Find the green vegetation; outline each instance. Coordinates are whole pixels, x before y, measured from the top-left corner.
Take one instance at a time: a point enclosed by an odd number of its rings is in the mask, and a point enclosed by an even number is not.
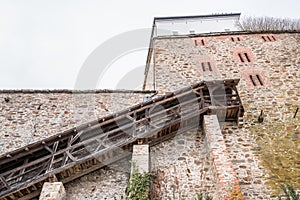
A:
[[[300,196],[296,194],[296,193],[293,187],[291,186],[289,186],[281,185],[281,189],[283,190],[285,197],[284,195],[284,199],[289,200],[300,200]],[[282,200],[282,198],[280,197],[277,198],[280,200]]]
[[[154,180],[155,177],[156,176],[151,173],[139,173],[135,172],[131,175],[129,183],[126,189],[126,196],[127,194],[126,200],[147,200],[149,199],[150,189],[150,185],[153,180]]]
[[[212,197],[211,197],[207,195],[203,196],[203,194],[202,193],[198,193],[197,198],[197,200],[212,200]]]
[[[280,185],[283,184],[292,185],[298,188],[300,188],[300,126],[300,117],[292,118],[287,118],[284,120],[272,120],[272,112],[269,113],[267,113],[267,120],[262,124],[257,124],[257,116],[247,116],[250,117],[247,121],[252,121],[251,125],[249,128],[256,143],[255,145],[254,151],[260,159],[260,165],[263,166],[267,173],[265,177],[267,180],[266,185],[273,189],[273,195],[278,195],[281,191]],[[293,113],[295,109],[291,108],[286,108],[285,113]]]

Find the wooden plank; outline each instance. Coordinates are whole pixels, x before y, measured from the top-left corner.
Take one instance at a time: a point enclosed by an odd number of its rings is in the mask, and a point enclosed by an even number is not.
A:
[[[40,189],[36,191],[28,194],[18,199],[19,200],[27,200],[32,199],[40,195],[41,189]]]

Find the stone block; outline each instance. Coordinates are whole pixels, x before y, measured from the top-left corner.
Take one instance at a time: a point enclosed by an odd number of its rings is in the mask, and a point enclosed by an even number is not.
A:
[[[133,146],[132,163],[132,167],[131,171],[136,170],[137,170],[138,173],[148,173],[149,171],[149,145],[135,145]],[[135,168],[137,169],[134,169]]]
[[[51,183],[49,182],[45,182],[42,189],[39,200],[66,200],[66,194],[65,189],[62,183],[63,182],[55,182]]]

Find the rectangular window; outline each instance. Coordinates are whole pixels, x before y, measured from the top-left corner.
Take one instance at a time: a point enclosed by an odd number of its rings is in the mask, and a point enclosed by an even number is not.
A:
[[[276,41],[276,39],[272,34],[271,38],[272,36],[273,41]]]
[[[213,70],[210,62],[202,62],[201,64],[203,72],[208,71],[212,72]]]
[[[257,75],[249,75],[249,77],[251,81],[253,86],[263,86],[264,85],[260,76],[261,75],[255,74]]]
[[[249,57],[247,53],[244,53],[245,56],[248,62],[252,62],[251,61],[249,58]]]
[[[203,39],[199,40],[195,40],[195,46],[205,46],[205,40]]]
[[[238,55],[240,62],[244,63],[247,62],[251,62],[251,60],[247,52],[245,53],[238,53]]]
[[[202,64],[202,70],[205,71],[207,71],[205,69],[205,65],[202,61],[201,66]]]
[[[278,40],[273,36],[275,35],[263,35],[265,36],[261,36],[261,37],[264,41],[265,42],[274,42]]]
[[[260,75],[256,75],[256,77],[261,86],[263,86],[263,83],[261,79]]]
[[[231,41],[234,42],[240,42],[241,40],[241,38],[239,37],[231,37]]]
[[[238,53],[239,58],[241,62],[244,62],[244,60],[241,54],[242,53]]]
[[[212,68],[210,62],[207,62],[209,70],[210,71],[212,71]]]
[[[256,87],[256,82],[254,80],[252,75],[249,76],[249,77],[254,87],[255,85]]]

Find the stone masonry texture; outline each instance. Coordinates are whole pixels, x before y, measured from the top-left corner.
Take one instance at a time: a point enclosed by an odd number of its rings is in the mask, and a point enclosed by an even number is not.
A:
[[[217,195],[219,199],[233,199],[231,198],[239,199],[243,199],[238,181],[237,176],[233,168],[233,165],[229,157],[228,153],[223,136],[221,132],[219,121],[216,115],[205,115],[204,118],[204,125],[203,125],[206,136],[206,143],[207,143],[211,158],[213,159],[213,166],[215,175],[218,181],[217,190]],[[233,198],[232,192],[234,191],[235,193]]]
[[[133,147],[132,158],[131,163],[132,161],[131,169],[131,173],[148,173],[149,171],[149,166],[150,162],[149,157],[149,145],[147,144],[143,145],[134,145]]]
[[[223,79],[239,78],[240,82],[237,88],[245,109],[244,126],[240,128],[235,124],[222,123],[221,129],[230,159],[237,175],[244,199],[275,199],[280,192],[280,184],[286,184],[293,185],[296,189],[300,189],[300,147],[299,132],[300,128],[299,113],[294,117],[296,109],[300,106],[300,50],[299,46],[300,38],[300,33],[284,33],[262,34],[251,33],[253,34],[241,34],[205,35],[201,37],[184,37],[156,38],[154,42],[154,65],[149,69],[149,73],[154,74],[150,70],[155,70],[155,81],[156,89],[162,93],[170,91],[174,88],[212,78]],[[202,63],[211,63],[212,71],[203,71]],[[264,123],[258,123],[258,117],[263,110]],[[195,45],[195,40],[199,41],[204,38],[204,45]],[[262,38],[267,35],[275,40],[266,41]],[[151,84],[146,84],[146,88],[151,89]],[[232,37],[241,39],[230,39]]]
[[[216,177],[213,171],[213,165],[202,129],[197,128],[177,135],[173,138],[165,142],[158,144],[150,149],[151,171],[157,175],[153,188],[152,199],[195,199],[200,192],[217,198],[216,189]]]
[[[66,130],[108,114],[121,110],[138,103],[142,102],[143,98],[152,94],[148,92],[136,92],[131,91],[111,92],[104,91],[90,92],[79,91],[75,92],[66,90],[60,91],[43,91],[23,90],[13,91],[15,90],[6,91],[0,91],[0,153],[4,153],[26,145]],[[125,198],[125,190],[130,171],[130,164],[128,160],[123,160],[114,164],[66,184],[65,185],[68,200],[97,199],[121,199]]]
[[[41,194],[39,198],[39,200],[66,200],[66,192],[64,187],[62,183],[60,182],[55,182],[51,183],[49,182],[45,182],[43,186]]]
[[[65,187],[67,195],[67,200],[120,200],[125,199],[126,195],[125,194],[125,190],[128,184],[131,166],[131,160],[130,158],[124,159],[110,165],[106,167],[102,168],[82,177],[75,180],[69,183],[65,184]]]
[[[145,85],[147,90],[154,90],[153,86],[161,94],[175,90],[184,86],[204,80],[240,78],[238,89],[245,110],[242,127],[238,127],[235,123],[222,123],[220,128],[226,148],[226,158],[231,163],[244,199],[276,199],[280,191],[280,184],[289,184],[300,190],[300,112],[295,116],[296,109],[300,107],[300,47],[300,33],[277,33],[263,34],[259,33],[243,34],[216,34],[188,37],[155,38],[153,45],[153,61],[145,78]],[[4,90],[0,92],[0,154],[7,152],[97,118],[143,101],[144,97],[152,95],[148,92],[109,92],[105,91],[95,92],[49,91]],[[200,192],[212,196],[215,200],[219,199],[218,192],[219,183],[212,156],[209,150],[206,135],[200,126],[198,129],[187,131],[169,140],[150,148],[150,171],[158,176],[153,186],[153,199],[195,199]],[[125,189],[128,182],[130,170],[130,157],[75,180],[65,185],[67,199],[125,199]],[[258,123],[258,117],[263,110],[263,123]],[[272,39],[266,41],[267,36]]]
[[[31,93],[19,91],[4,92],[0,92],[0,153],[4,153],[33,142],[58,133],[74,127],[86,122],[94,120],[102,116],[121,110],[138,103],[142,102],[144,97],[152,95],[151,94],[135,93],[131,92],[125,93],[76,93],[64,92],[60,93],[54,92],[39,92]]]

